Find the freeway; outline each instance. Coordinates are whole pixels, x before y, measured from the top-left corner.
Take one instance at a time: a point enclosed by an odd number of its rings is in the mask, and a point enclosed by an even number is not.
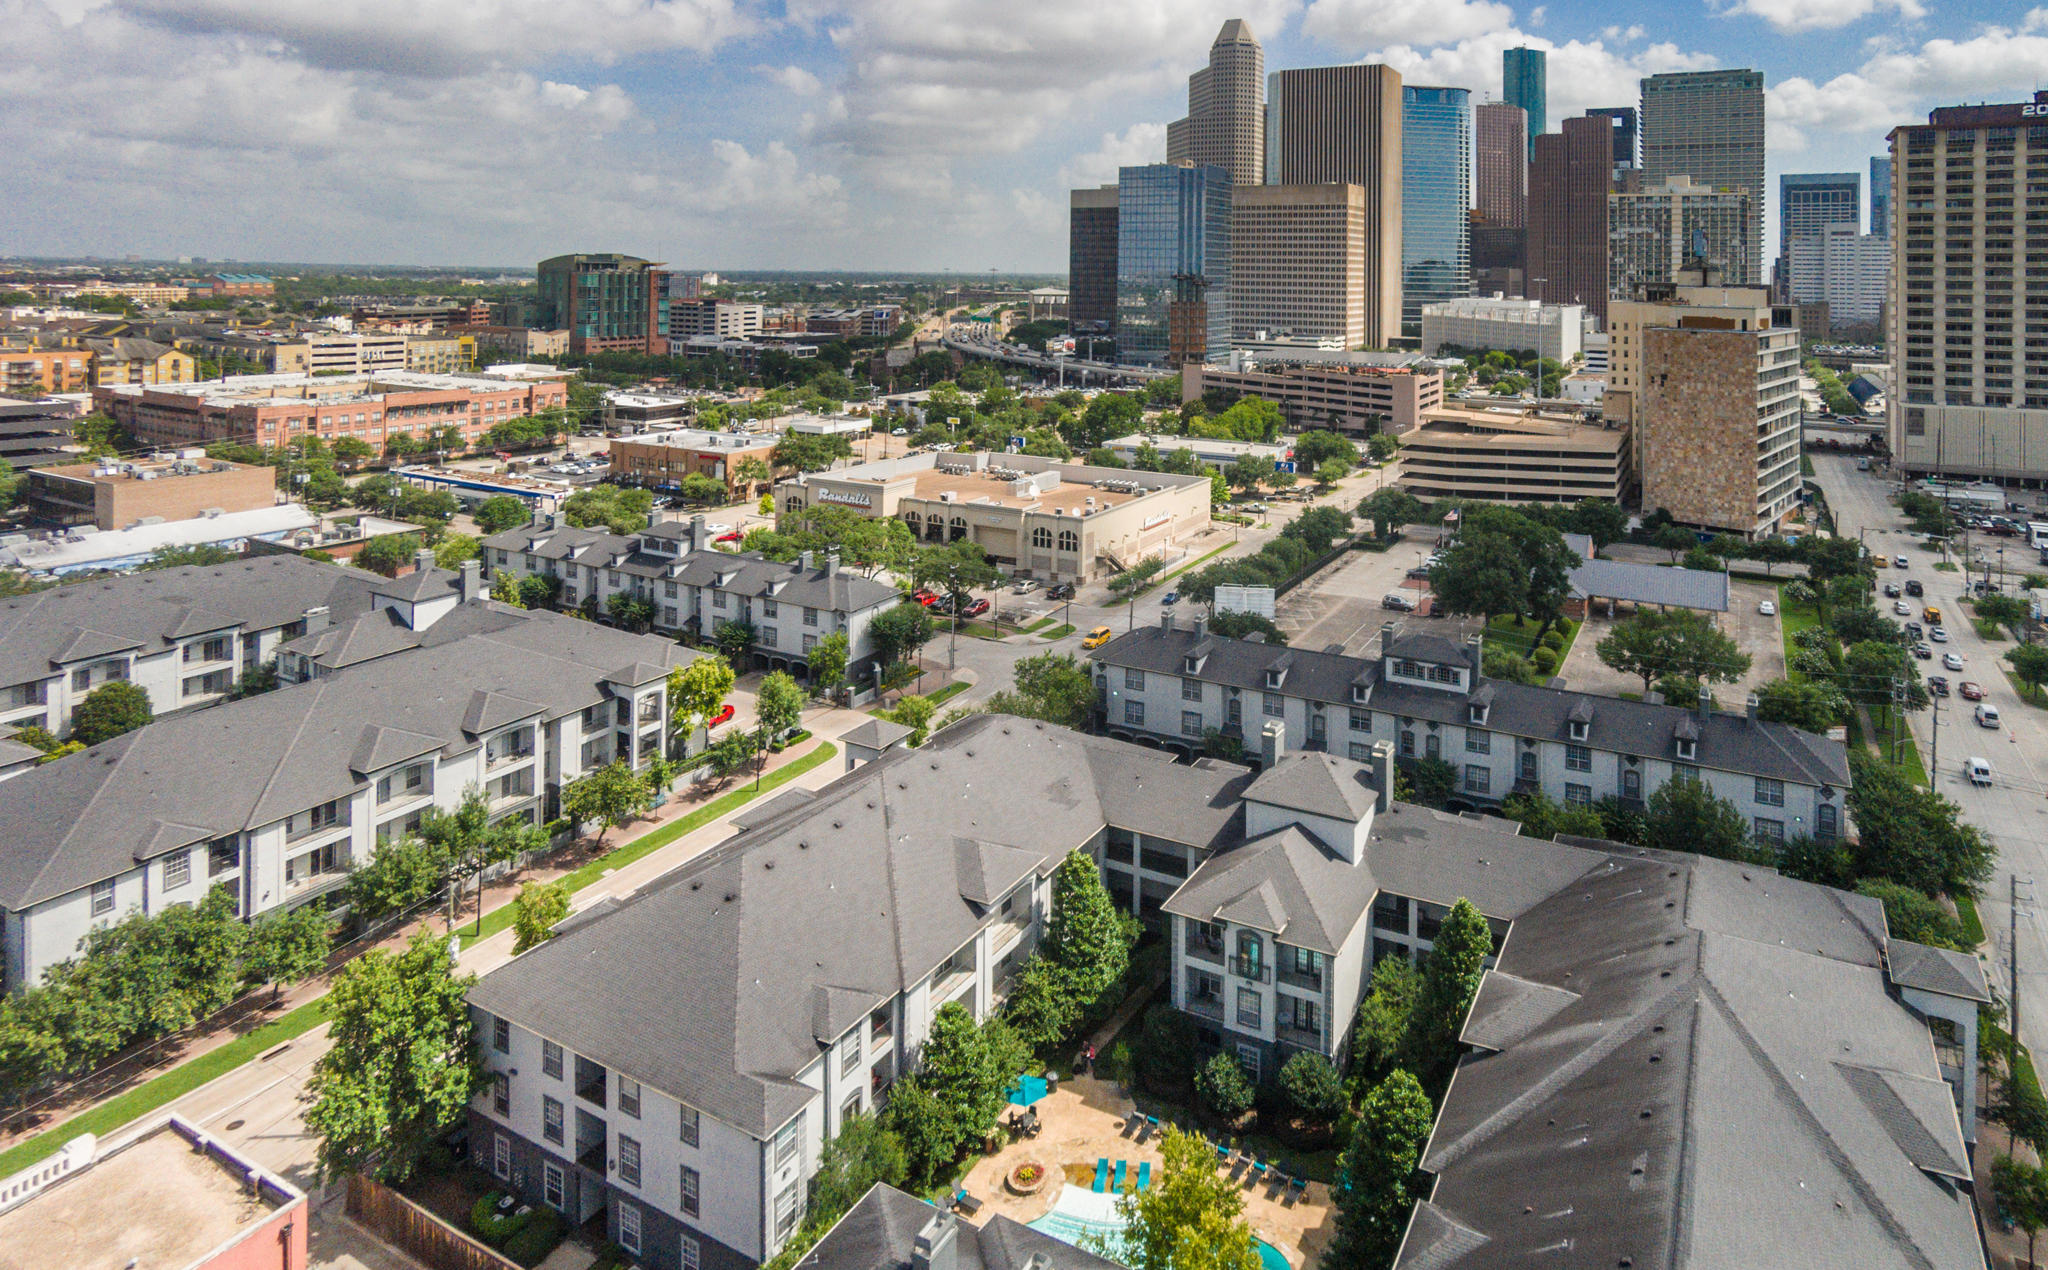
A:
[[[1113,383],[1140,383],[1163,378],[1173,373],[1167,370],[1120,365],[1076,358],[1059,358],[1037,353],[1018,345],[957,337],[949,333],[943,340],[944,348],[971,357],[977,357],[1032,368],[1048,374],[1076,374],[1085,382],[1092,376]]]

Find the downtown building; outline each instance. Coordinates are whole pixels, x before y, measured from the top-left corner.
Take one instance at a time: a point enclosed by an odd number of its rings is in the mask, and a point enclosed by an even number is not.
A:
[[[1470,228],[1471,224],[1473,121],[1469,89],[1405,85],[1402,90],[1402,233],[1401,332],[1404,337],[1420,337],[1422,304],[1462,298],[1472,295]]]
[[[1529,184],[1525,295],[1545,303],[1580,306],[1604,320],[1609,292],[1609,191],[1611,187],[1611,126],[1606,120],[1582,117],[1564,120],[1560,132],[1536,137]]]
[[[1780,244],[1776,259],[1774,283],[1777,296],[1783,303],[1808,304],[1826,300],[1818,274],[1810,270],[1802,275],[1794,259],[1795,248],[1801,241],[1816,238],[1830,226],[1845,225],[1860,231],[1862,207],[1861,174],[1854,172],[1834,173],[1781,173],[1779,189]]]
[[[1526,290],[1526,224],[1529,165],[1528,117],[1521,107],[1505,102],[1487,102],[1474,107],[1474,213],[1470,225],[1470,260],[1474,291],[1478,294],[1523,295]]]
[[[1225,21],[1210,49],[1208,65],[1190,75],[1188,83],[1188,115],[1167,125],[1167,163],[1223,167],[1231,185],[1261,185],[1266,167],[1265,109],[1262,95],[1265,85],[1263,48],[1242,18]]]
[[[1120,363],[1169,369],[1226,357],[1232,332],[1230,311],[1232,188],[1229,172],[1221,167],[1166,163],[1121,168],[1117,198],[1117,297],[1115,328]]]
[[[1522,47],[1503,50],[1503,100],[1522,109],[1526,118],[1529,143],[1527,158],[1533,163],[1535,156],[1534,139],[1547,131],[1547,57],[1544,50]]]
[[[2036,276],[2048,247],[2048,192],[2048,98],[2048,92],[2037,92],[2031,102],[1936,108],[1925,125],[1902,125],[1890,133],[1894,181],[1891,306],[1887,336],[1893,370],[1888,423],[1890,450],[1901,474],[1955,476],[2003,482],[2048,480],[2048,282]]]
[[[1748,276],[1752,262],[1744,256],[1750,245],[1748,235],[1753,199],[1747,191],[1717,189],[1696,184],[1688,177],[1669,177],[1638,192],[1619,192],[1609,195],[1609,293],[1612,300],[1634,298],[1644,287],[1673,281],[1703,239],[1707,258],[1723,268],[1728,278]]]
[[[1802,310],[1815,301],[1825,309],[1831,327],[1879,325],[1888,301],[1892,263],[1892,247],[1888,235],[1859,233],[1853,224],[1831,224],[1816,234],[1804,236],[1791,245],[1790,259],[1795,295],[1803,291],[1814,299],[1798,301]]]
[[[1762,285],[1763,202],[1765,189],[1765,96],[1761,72],[1739,69],[1658,74],[1642,79],[1642,181],[1647,188],[1675,176],[1687,176],[1703,187],[1749,192],[1752,200],[1739,261],[1730,256],[1729,281],[1735,285]]]
[[[531,326],[569,331],[570,352],[577,354],[615,351],[662,355],[669,351],[669,298],[666,272],[655,262],[614,253],[564,255],[541,261],[537,268],[536,311]]]
[[[1230,312],[1234,344],[1288,339],[1333,344],[1349,350],[1366,344],[1366,202],[1364,188],[1354,184],[1238,186],[1232,192]]]
[[[1119,224],[1117,184],[1070,191],[1069,320],[1076,333],[1106,333],[1113,330],[1116,307]]]

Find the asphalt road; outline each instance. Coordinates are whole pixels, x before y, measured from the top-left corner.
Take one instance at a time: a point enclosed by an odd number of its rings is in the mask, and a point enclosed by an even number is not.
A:
[[[1945,674],[1954,686],[1966,680],[1980,684],[2002,717],[2002,727],[1987,730],[1974,723],[1971,704],[1956,696],[1935,699],[1933,708],[1913,715],[1910,726],[1923,760],[1928,760],[1937,790],[1961,806],[1965,819],[1981,828],[1999,852],[1996,872],[1979,907],[1997,961],[1988,976],[2008,988],[2009,877],[2020,878],[2019,948],[2022,1037],[2039,1054],[2048,1043],[2048,914],[2036,900],[2045,894],[2029,880],[2048,883],[2048,732],[2048,712],[2023,702],[2000,671],[2010,641],[1987,642],[1977,635],[1960,604],[1965,585],[1962,573],[1936,571],[1938,558],[1921,548],[1888,498],[1892,485],[1877,474],[1857,471],[1852,457],[1814,454],[1815,468],[1844,535],[1860,535],[1874,553],[1908,557],[1909,568],[1879,570],[1879,583],[1918,579],[1928,592],[1924,601],[1943,608],[1949,643],[1935,645],[1936,661],[1922,664],[1923,673]],[[1964,760],[1973,756],[1987,758],[1996,773],[1990,787],[1972,786],[1962,773]],[[1964,659],[1963,671],[1943,670],[1938,659],[1943,651],[1953,651]],[[1889,612],[1890,600],[1879,596],[1881,611]]]

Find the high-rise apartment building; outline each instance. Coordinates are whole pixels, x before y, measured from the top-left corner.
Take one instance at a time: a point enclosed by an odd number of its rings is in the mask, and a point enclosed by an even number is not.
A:
[[[1381,346],[1399,332],[1402,306],[1403,188],[1402,78],[1396,70],[1381,64],[1276,71],[1268,80],[1267,185],[1357,184],[1364,191],[1364,337],[1369,346]]]
[[[1774,534],[1798,503],[1800,479],[1799,333],[1793,308],[1771,305],[1766,289],[1723,285],[1719,270],[1690,259],[1675,280],[1645,286],[1635,299],[1614,299],[1608,306],[1610,368],[1602,413],[1611,421],[1632,427],[1644,509],[1664,508],[1682,524],[1752,537]]]
[[[1530,142],[1528,157],[1533,162],[1535,156],[1534,139],[1547,131],[1547,65],[1545,51],[1524,47],[1518,47],[1503,51],[1503,100],[1523,108],[1527,119]]]
[[[1581,117],[1564,120],[1560,133],[1538,136],[1531,170],[1528,206],[1525,296],[1549,303],[1581,305],[1597,316],[1605,315],[1608,293],[1608,196],[1611,180],[1611,126],[1603,119]]]
[[[1613,129],[1613,165],[1617,173],[1641,167],[1639,113],[1635,106],[1589,108],[1585,113],[1587,117],[1606,118]]]
[[[1609,195],[1609,295],[1617,300],[1635,297],[1645,286],[1673,281],[1689,259],[1700,255],[1730,278],[1745,276],[1751,263],[1746,256],[1751,200],[1748,194],[1707,188],[1679,175],[1638,192],[1620,192]]]
[[[1816,237],[1829,225],[1848,225],[1852,231],[1861,231],[1861,173],[1781,173],[1779,214],[1780,244],[1777,259],[1777,289],[1780,300],[1801,303],[1820,300],[1820,277],[1815,273],[1800,279],[1793,267],[1793,245],[1803,238]]]
[[[1407,85],[1401,90],[1403,115],[1401,333],[1419,337],[1421,304],[1471,296],[1470,217],[1472,190],[1473,116],[1469,89]]]
[[[1893,165],[1889,157],[1874,156],[1869,160],[1870,200],[1869,233],[1889,238],[1891,221],[1890,214]]]
[[[1509,102],[1487,102],[1474,107],[1475,162],[1476,190],[1474,207],[1487,225],[1520,229],[1525,226],[1528,168],[1528,116],[1522,108]]]
[[[1207,66],[1189,76],[1187,117],[1168,124],[1167,162],[1222,166],[1236,185],[1262,184],[1265,168],[1265,113],[1262,98],[1265,82],[1263,49],[1246,22],[1239,18],[1225,21],[1211,47]]]
[[[1363,188],[1349,184],[1239,186],[1232,191],[1230,258],[1230,315],[1234,342],[1271,340],[1338,341],[1346,349],[1383,345],[1389,332],[1368,329],[1365,284],[1365,198]]]
[[[1887,297],[1891,272],[1891,246],[1887,236],[1859,233],[1854,224],[1836,223],[1796,239],[1790,246],[1790,273],[1802,312],[1816,301],[1826,311],[1831,326],[1867,326],[1879,322]]]
[[[1069,318],[1074,331],[1084,333],[1103,333],[1113,329],[1117,292],[1118,233],[1118,185],[1105,185],[1097,188],[1072,190],[1070,196]]]
[[[1642,79],[1642,181],[1648,187],[1682,174],[1707,187],[1745,190],[1751,197],[1746,273],[1729,273],[1730,280],[1745,285],[1762,284],[1763,204],[1765,193],[1765,99],[1761,72],[1741,69],[1659,74]]]
[[[2048,281],[2034,275],[2048,250],[2048,204],[2027,192],[2048,186],[2048,91],[2037,91],[2031,102],[1942,108],[1932,111],[1928,124],[1900,126],[1889,134],[1896,178],[1892,234],[1893,281],[1888,343],[1892,363],[1888,441],[1901,473],[1981,476],[2000,481],[2048,479]]]
[[[1230,280],[1232,184],[1230,171],[1217,165],[1156,164],[1121,168],[1118,191],[1117,306],[1115,323],[1119,360],[1134,365],[1179,367],[1193,361],[1221,360],[1227,355],[1231,331],[1229,293]]]
[[[571,352],[626,351],[660,355],[669,352],[667,276],[658,263],[615,253],[563,255],[539,263],[535,326],[545,329],[568,329]]]

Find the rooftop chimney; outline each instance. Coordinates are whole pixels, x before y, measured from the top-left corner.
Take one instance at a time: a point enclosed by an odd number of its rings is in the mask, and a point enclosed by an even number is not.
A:
[[[934,1214],[915,1235],[910,1262],[911,1270],[957,1270],[958,1218],[951,1212],[941,1211]]]
[[[431,549],[423,547],[415,552],[414,563],[414,571],[423,571],[433,568],[435,563],[434,553]]]
[[[1760,701],[1757,693],[1752,692],[1747,695],[1746,706],[1746,714],[1749,721],[1754,724],[1758,720]]]
[[[309,634],[329,628],[332,624],[331,611],[326,605],[307,608],[303,614],[304,631]]]
[[[460,602],[466,604],[478,602],[483,598],[480,574],[480,562],[473,559],[462,562],[460,567],[458,583]]]
[[[699,514],[691,517],[689,541],[691,551],[704,551],[709,545],[709,537],[705,519],[703,515]]]
[[[1163,630],[1172,631],[1176,629],[1175,617],[1171,610],[1163,610],[1160,614],[1160,625]]]
[[[800,553],[798,562],[800,570],[805,573],[812,572],[814,565],[815,553],[809,549]]]
[[[1197,641],[1201,640],[1206,634],[1206,619],[1199,616],[1193,619],[1192,632]]]
[[[1697,702],[1697,717],[1704,722],[1712,712],[1713,703],[1710,691],[1707,685],[1703,683],[1698,689]]]
[[[1467,638],[1466,654],[1469,667],[1468,690],[1477,690],[1483,662],[1482,633],[1474,633]]]
[[[825,573],[828,578],[834,577],[838,574],[840,566],[840,551],[835,547],[827,551],[825,559]]]
[[[1382,624],[1380,631],[1380,653],[1383,658],[1389,655],[1395,632],[1395,625],[1390,621]]]
[[[1261,769],[1268,771],[1274,768],[1286,752],[1284,720],[1267,720],[1261,731],[1260,753],[1261,757]]]
[[[1391,740],[1382,740],[1374,743],[1372,747],[1373,780],[1376,792],[1375,809],[1377,813],[1384,813],[1390,810],[1394,797],[1396,777],[1395,746]]]

